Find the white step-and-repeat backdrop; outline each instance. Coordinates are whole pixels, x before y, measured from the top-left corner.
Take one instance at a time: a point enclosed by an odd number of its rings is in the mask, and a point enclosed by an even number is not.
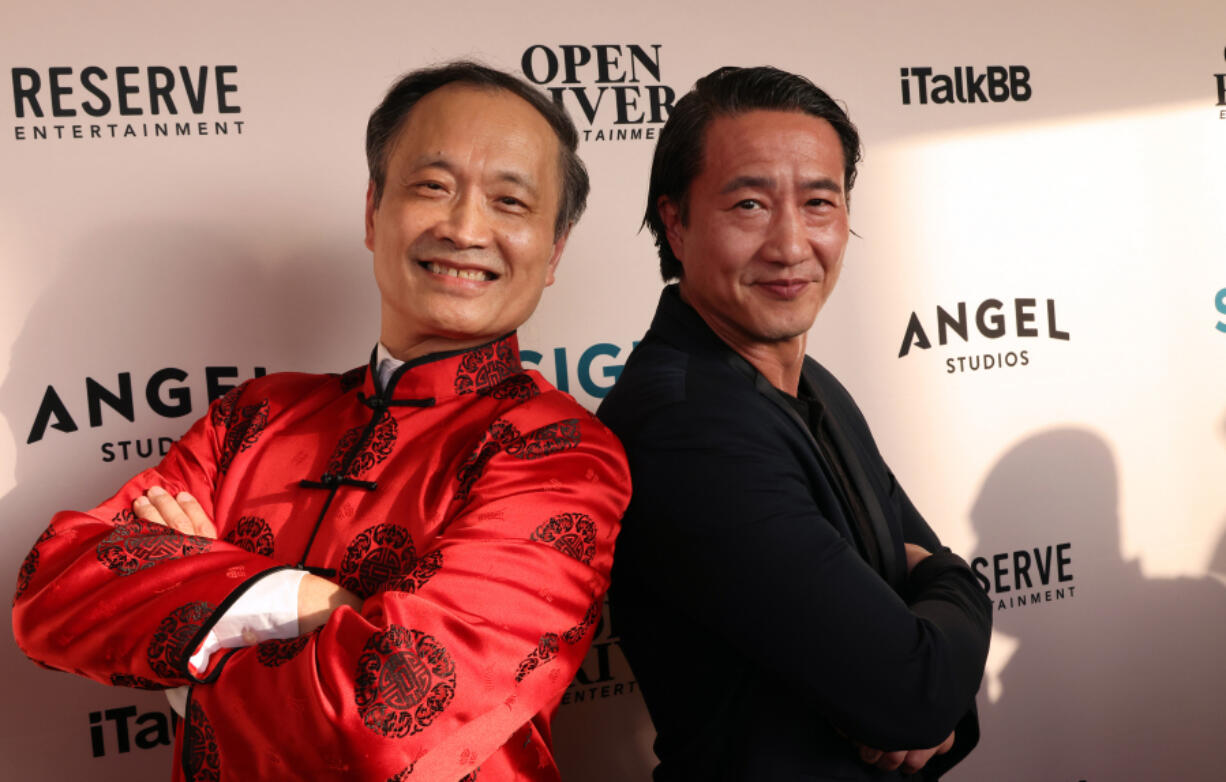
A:
[[[769,64],[803,73],[845,102],[867,148],[852,204],[853,237],[841,283],[810,336],[811,352],[841,377],[865,410],[888,460],[946,543],[972,560],[995,604],[996,633],[980,701],[983,743],[950,780],[1221,780],[1226,717],[1226,27],[1221,0],[914,4],[839,0],[573,3],[543,0],[503,7],[478,2],[116,3],[7,3],[0,32],[0,264],[0,572],[13,584],[25,554],[56,508],[92,506],[181,434],[218,391],[262,370],[340,371],[363,362],[377,334],[377,298],[363,241],[364,121],[391,81],[406,69],[466,55],[521,73],[563,102],[579,125],[594,188],[589,210],[522,342],[544,375],[594,409],[648,323],[660,285],[650,237],[638,231],[653,143],[675,97],[715,66]],[[0,777],[23,780],[168,778],[169,710],[160,695],[99,685],[31,665],[1,633]],[[618,642],[616,618],[606,614],[591,654],[556,716],[557,753],[568,778],[596,782],[647,779],[653,733]]]

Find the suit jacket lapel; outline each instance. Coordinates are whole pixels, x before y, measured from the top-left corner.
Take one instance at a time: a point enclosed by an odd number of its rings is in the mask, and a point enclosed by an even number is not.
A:
[[[879,501],[879,496],[869,481],[867,474],[857,455],[851,439],[837,416],[826,414],[825,419],[832,440],[842,459],[846,470],[864,504],[879,546],[883,570],[888,582],[897,588],[904,574],[895,555],[894,537]],[[807,360],[803,372],[814,390],[819,393],[820,386],[810,364]]]
[[[869,559],[879,559],[883,575],[893,585],[896,579],[896,558],[891,544],[892,536],[876,494],[873,490],[842,428],[831,415],[826,416],[834,445],[855,488],[861,497],[868,515],[875,541],[865,543],[875,547],[877,556]],[[802,432],[819,462],[825,458],[808,424],[778,390],[746,360],[734,351],[728,350],[727,359],[730,364],[754,383],[755,389],[788,416]],[[813,378],[809,378],[812,386],[817,387]]]

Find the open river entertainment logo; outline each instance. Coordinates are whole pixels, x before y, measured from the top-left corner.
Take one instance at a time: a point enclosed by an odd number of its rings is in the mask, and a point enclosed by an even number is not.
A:
[[[116,66],[87,66],[11,67],[12,102],[14,115],[13,138],[18,141],[89,140],[243,135],[245,123],[239,101],[238,70],[236,65]]]
[[[535,44],[524,50],[521,59],[521,69],[528,80],[546,90],[557,104],[566,109],[575,120],[584,142],[655,140],[677,97],[674,88],[662,82],[661,44],[630,44],[558,45]]]
[[[963,355],[947,356],[944,360],[945,373],[950,374],[1020,368],[1030,366],[1032,359],[1030,343],[1020,341],[1039,339],[1069,341],[1070,335],[1058,325],[1057,301],[1053,299],[1019,298],[1008,300],[989,298],[979,302],[958,302],[951,306],[936,306],[934,316],[930,318],[915,310],[911,313],[905,328],[898,357],[905,358],[913,349],[928,350],[933,348],[933,335],[940,347],[960,343],[968,346],[981,340],[1007,340],[990,346],[995,348],[986,352],[978,346],[968,353],[966,348],[952,350]]]

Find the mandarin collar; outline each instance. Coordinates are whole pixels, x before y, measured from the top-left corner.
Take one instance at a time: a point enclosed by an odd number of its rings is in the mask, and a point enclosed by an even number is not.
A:
[[[427,354],[403,363],[390,375],[387,388],[382,388],[378,376],[377,347],[372,351],[370,363],[363,384],[364,395],[368,398],[402,402],[414,402],[421,405],[439,404],[457,396],[486,393],[490,389],[523,372],[516,333],[512,332],[490,342],[470,348]]]

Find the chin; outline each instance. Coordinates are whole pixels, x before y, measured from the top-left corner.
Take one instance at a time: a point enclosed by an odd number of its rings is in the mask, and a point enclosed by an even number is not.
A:
[[[765,342],[783,342],[805,335],[811,329],[816,318],[790,319],[786,321],[769,322],[758,324],[757,335]]]

